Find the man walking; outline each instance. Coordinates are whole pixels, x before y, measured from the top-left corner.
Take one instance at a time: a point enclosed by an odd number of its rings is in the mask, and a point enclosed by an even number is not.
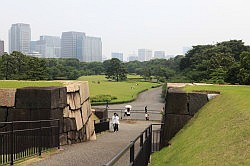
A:
[[[113,113],[115,114],[112,116],[112,122],[114,130],[114,132],[118,131],[119,129],[119,117],[117,113]]]

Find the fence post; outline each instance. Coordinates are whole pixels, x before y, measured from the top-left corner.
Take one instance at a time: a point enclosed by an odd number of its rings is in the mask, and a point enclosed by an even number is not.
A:
[[[130,148],[130,163],[135,163],[134,162],[134,142],[132,141],[130,142],[133,142],[133,144]],[[132,164],[132,165],[133,165],[134,164]]]
[[[42,123],[43,122],[39,121],[39,146],[38,144],[39,148],[38,146],[39,152],[39,156],[41,156],[42,146],[41,148],[42,144]]]
[[[140,137],[140,146],[143,147],[143,132]]]
[[[13,146],[14,142],[13,135],[14,135],[14,131],[13,122],[11,122],[11,128],[10,143],[10,148],[11,154],[10,158],[11,162],[10,160],[10,165],[13,165],[14,163],[14,150],[13,152],[14,144]]]

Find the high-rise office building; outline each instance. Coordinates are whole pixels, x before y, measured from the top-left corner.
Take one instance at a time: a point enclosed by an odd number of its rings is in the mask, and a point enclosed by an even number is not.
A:
[[[62,33],[61,42],[61,57],[64,58],[75,58],[81,60],[79,61],[83,61],[84,53],[84,46],[86,38],[85,33],[81,32],[76,32],[70,31],[72,32],[64,32]]]
[[[4,41],[0,40],[0,56],[4,54]]]
[[[83,61],[86,62],[101,62],[102,60],[102,43],[101,38],[95,37],[93,37],[87,36],[85,41],[84,44],[84,49],[85,51],[83,57]]]
[[[166,58],[165,55],[165,51],[155,51],[154,54],[154,59],[165,59]]]
[[[14,51],[19,51],[25,54],[25,53],[29,53],[30,51],[31,32],[31,29],[29,24],[18,23],[16,24],[12,24],[12,25],[9,31],[9,51],[10,53]]]
[[[35,52],[39,52],[42,56],[42,57],[47,58],[58,58],[60,57],[61,45],[61,41],[60,37],[56,36],[48,36],[44,35],[46,36],[40,36],[40,40],[36,41],[35,46]],[[31,44],[33,44],[32,41]]]
[[[123,61],[123,53],[118,53],[114,52],[112,53],[111,54],[111,58],[116,58],[120,60],[121,61]]]
[[[138,49],[138,60],[142,62],[144,61],[148,61],[152,59],[152,50],[146,49]]]

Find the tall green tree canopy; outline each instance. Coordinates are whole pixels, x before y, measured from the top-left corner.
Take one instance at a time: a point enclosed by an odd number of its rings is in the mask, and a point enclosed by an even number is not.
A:
[[[120,80],[126,80],[127,76],[127,71],[124,64],[118,59],[116,58],[112,58],[111,60],[107,60],[103,62],[103,66],[104,64],[106,78],[116,80],[118,82]]]

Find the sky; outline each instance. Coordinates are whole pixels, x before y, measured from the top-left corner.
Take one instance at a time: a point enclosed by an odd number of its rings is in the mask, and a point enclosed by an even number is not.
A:
[[[8,50],[8,31],[13,23],[26,23],[31,25],[32,40],[38,40],[40,35],[46,35],[61,36],[61,33],[67,31],[77,31],[84,32],[89,36],[96,36],[102,38],[103,48],[103,55],[109,58],[112,52],[122,52],[126,57],[130,54],[137,53],[137,49],[142,48],[152,49],[153,51],[160,50],[166,51],[166,55],[173,55],[182,54],[183,47],[189,47],[195,45],[212,44],[233,39],[242,40],[248,45],[250,45],[250,14],[249,10],[250,0],[159,0],[1,0],[0,3],[1,12],[0,17],[0,39],[5,40],[5,49]]]

